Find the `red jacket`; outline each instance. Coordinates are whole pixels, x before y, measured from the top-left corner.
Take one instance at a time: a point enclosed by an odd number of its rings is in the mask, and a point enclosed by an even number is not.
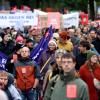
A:
[[[88,66],[86,65],[88,64],[84,64],[80,69],[79,71],[80,75],[81,78],[87,83],[89,90],[90,100],[98,100],[98,95],[99,97],[97,90],[94,86],[93,81],[93,77],[90,71],[89,70]],[[100,65],[98,65],[93,71],[93,73],[96,79],[97,78],[100,82]]]

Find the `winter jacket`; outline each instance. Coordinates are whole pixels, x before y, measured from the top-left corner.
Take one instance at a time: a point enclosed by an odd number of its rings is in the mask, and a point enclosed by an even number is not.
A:
[[[8,100],[22,100],[21,95],[18,91],[16,87],[13,85],[14,81],[14,78],[12,74],[8,73],[8,81],[7,85],[4,90],[8,97]]]
[[[88,66],[86,65],[88,64],[84,64],[80,69],[79,71],[80,75],[81,78],[87,83],[89,90],[90,100],[98,100],[98,95],[99,97],[97,89],[94,87],[93,81],[93,77],[90,71],[89,70]],[[95,70],[93,72],[95,77],[100,81],[100,65],[98,66],[97,66]]]
[[[47,87],[46,94],[45,92],[44,100],[89,100],[88,89],[86,83],[81,80],[82,79],[77,78],[73,75],[69,75],[65,76],[64,75],[60,76],[58,79],[56,75],[55,78],[51,79]],[[56,77],[57,79],[57,80],[54,86],[54,88],[52,91],[52,86],[54,83]]]
[[[14,68],[15,68],[14,72],[16,73],[14,73],[17,83],[17,87],[21,90],[25,91],[29,89],[33,88],[33,87],[35,80],[35,79],[39,79],[40,78],[39,67],[40,66],[36,66],[38,65],[32,60],[28,58],[26,59],[21,59],[14,63]]]
[[[43,78],[44,77],[49,68],[49,64],[53,61],[54,61],[54,57],[55,49],[54,51],[50,51],[48,47],[48,49],[44,51],[43,52],[40,57],[39,59],[39,63],[41,70],[43,66],[44,66],[48,59],[50,59],[43,70],[42,73]],[[51,57],[52,58],[50,58],[50,57]]]

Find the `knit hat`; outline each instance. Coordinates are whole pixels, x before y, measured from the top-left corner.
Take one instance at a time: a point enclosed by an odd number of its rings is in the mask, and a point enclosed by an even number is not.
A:
[[[51,43],[55,44],[56,49],[58,47],[56,41],[53,39],[51,39],[48,44],[49,45]]]
[[[22,43],[24,40],[22,36],[17,36],[16,41],[18,43]]]
[[[96,53],[92,51],[88,51],[87,54],[87,60],[88,60],[94,55],[96,55]]]

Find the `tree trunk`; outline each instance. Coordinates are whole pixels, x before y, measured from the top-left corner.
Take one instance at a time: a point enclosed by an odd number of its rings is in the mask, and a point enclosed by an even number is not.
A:
[[[94,20],[95,19],[95,15],[94,4],[94,0],[89,0],[89,6],[90,10],[89,8],[90,12],[90,19]]]

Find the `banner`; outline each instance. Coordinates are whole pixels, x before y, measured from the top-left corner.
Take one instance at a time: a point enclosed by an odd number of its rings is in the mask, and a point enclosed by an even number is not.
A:
[[[79,24],[79,13],[73,13],[71,14],[66,14],[62,16],[62,26],[63,28],[67,28],[73,26],[75,26],[77,28]]]
[[[48,22],[48,28],[51,24],[53,27],[53,28],[58,29],[60,28],[61,14],[59,12],[49,12],[48,15],[48,20],[47,24]]]
[[[5,70],[5,65],[7,61],[7,56],[1,52],[0,53],[0,70]]]
[[[16,13],[14,14],[0,14],[0,27],[10,27],[14,26],[15,27],[19,27],[20,29],[20,27],[29,25],[36,26],[38,23],[38,19],[35,15],[34,13]]]

